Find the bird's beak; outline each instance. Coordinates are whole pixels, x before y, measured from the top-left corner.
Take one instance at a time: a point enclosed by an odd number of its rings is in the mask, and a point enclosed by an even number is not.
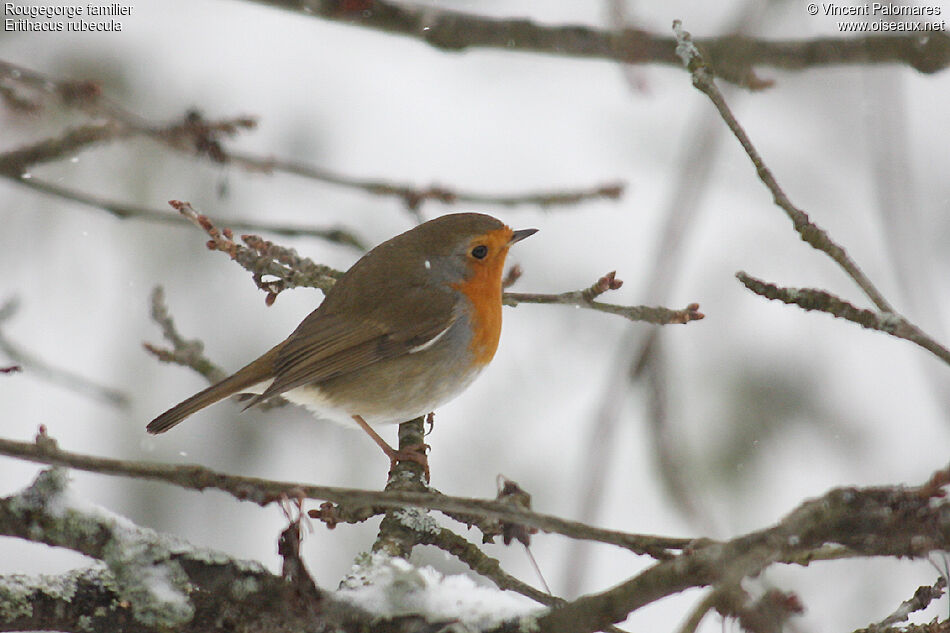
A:
[[[532,235],[538,231],[538,229],[530,228],[532,229],[525,229],[514,231],[512,232],[512,236],[508,243],[509,246],[522,240]]]

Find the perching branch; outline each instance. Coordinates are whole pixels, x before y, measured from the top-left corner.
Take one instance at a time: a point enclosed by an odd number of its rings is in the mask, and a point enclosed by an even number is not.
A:
[[[610,31],[584,25],[547,25],[525,19],[487,17],[425,5],[401,4],[387,0],[253,0],[257,3],[297,12],[304,15],[417,39],[442,51],[458,51],[473,48],[499,49],[509,52],[527,52],[637,64],[650,63],[677,66],[676,40],[638,29]],[[803,40],[771,41],[738,35],[702,39],[698,43],[714,62],[716,74],[731,82],[752,88],[762,88],[771,84],[756,77],[753,68],[760,66],[792,70],[841,65],[863,65],[889,63],[905,64],[924,73],[938,72],[950,66],[950,37],[944,32],[936,31],[922,34],[863,37],[828,37]]]
[[[865,328],[877,330],[914,343],[931,352],[950,365],[950,351],[935,341],[899,314],[873,311],[859,308],[829,292],[819,289],[782,287],[760,280],[740,271],[735,275],[749,290],[768,299],[796,305],[807,311],[820,311],[858,324]]]
[[[2,535],[74,550],[99,561],[91,567],[44,580],[22,576],[0,576],[0,630],[111,631],[117,633],[150,632],[206,633],[212,629],[244,633],[258,632],[287,633],[305,630],[373,631],[409,631],[395,618],[382,618],[313,585],[287,532],[282,535],[280,553],[285,560],[283,575],[273,574],[257,562],[237,560],[223,553],[196,548],[178,539],[134,525],[128,520],[73,497],[67,487],[68,477],[62,469],[43,470],[30,487],[20,493],[0,499],[0,531]],[[292,523],[288,531],[300,526]]]
[[[657,557],[669,557],[671,550],[680,550],[692,543],[692,539],[657,537],[596,528],[577,522],[524,510],[498,501],[455,497],[440,494],[396,491],[383,492],[275,481],[222,473],[197,465],[179,465],[112,459],[72,453],[59,449],[54,442],[41,435],[36,443],[19,442],[0,438],[0,454],[45,464],[104,474],[160,481],[190,490],[216,489],[227,493],[239,500],[250,501],[264,506],[284,498],[306,498],[331,502],[347,507],[400,508],[410,506],[507,521],[574,538],[586,539],[622,547],[634,552]]]
[[[315,287],[326,291],[342,273],[299,256],[294,250],[278,246],[254,236],[242,235],[245,246],[235,243],[229,229],[219,230],[210,219],[198,213],[187,202],[169,201],[171,205],[209,235],[208,248],[226,253],[254,275],[255,284],[267,293],[266,303],[271,304],[282,290],[295,287]],[[593,301],[596,297],[608,290],[619,288],[623,282],[615,277],[616,272],[609,272],[587,289],[558,294],[504,293],[503,304],[516,307],[519,303],[537,303],[571,305],[622,316],[632,321],[644,321],[657,324],[686,323],[704,318],[697,304],[691,304],[682,310],[644,306],[621,306]],[[514,268],[504,284],[509,285],[520,273]],[[276,281],[263,281],[265,275],[275,277]]]
[[[604,630],[641,607],[692,587],[713,586],[715,597],[707,605],[738,619],[747,630],[770,630],[753,624],[795,614],[800,608],[795,595],[773,592],[754,602],[740,589],[740,583],[774,564],[807,561],[807,553],[836,547],[855,557],[920,557],[950,549],[950,503],[945,496],[950,477],[950,467],[936,472],[925,484],[913,487],[840,488],[802,504],[775,526],[722,542],[701,539],[678,542],[676,554],[611,589],[564,602],[537,595],[532,597],[552,603],[552,608],[535,616],[538,630],[556,633]],[[128,622],[142,621],[189,632],[210,616],[231,608],[230,601],[236,598],[259,614],[262,600],[288,611],[298,624],[314,617],[350,617],[341,629],[370,617],[349,605],[340,609],[334,597],[308,582],[294,582],[288,573],[280,580],[259,566],[193,548],[186,544],[116,520],[106,512],[73,500],[65,491],[65,473],[56,469],[44,472],[27,491],[0,500],[0,534],[70,548],[102,561],[110,575],[108,604],[121,602]],[[190,488],[215,487],[260,503],[281,498],[324,498],[392,507],[411,505],[475,513],[543,528],[552,518],[518,511],[510,504],[442,497],[437,495],[362,491],[298,485],[217,474],[200,467],[122,462],[62,452],[42,430],[33,445],[0,440],[0,453],[40,462],[71,466],[96,472],[165,480]],[[491,560],[472,555],[459,541],[434,539],[472,565],[492,570]],[[305,573],[294,546],[288,549],[284,532],[280,553],[298,574]],[[939,583],[928,599],[919,595],[891,618],[924,607],[940,590]],[[500,632],[521,631],[522,621],[507,621],[489,630]],[[496,581],[529,593],[535,593],[502,575],[494,574]],[[437,534],[413,518],[405,523],[411,530]],[[243,587],[241,596],[215,590],[221,587]],[[308,599],[302,602],[300,587],[309,587]],[[251,630],[238,623],[234,631]],[[36,593],[35,584],[23,591]]]

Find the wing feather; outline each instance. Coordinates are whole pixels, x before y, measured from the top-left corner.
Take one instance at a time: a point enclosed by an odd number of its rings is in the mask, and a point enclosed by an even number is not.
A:
[[[433,298],[431,294],[410,292],[402,299],[405,313],[426,315],[420,319],[392,318],[392,309],[373,311],[364,318],[357,320],[343,313],[329,314],[316,311],[306,318],[293,334],[280,346],[274,364],[274,380],[266,390],[248,403],[248,407],[266,399],[306,384],[317,383],[358,370],[373,363],[407,354],[442,335],[457,318],[450,296]]]

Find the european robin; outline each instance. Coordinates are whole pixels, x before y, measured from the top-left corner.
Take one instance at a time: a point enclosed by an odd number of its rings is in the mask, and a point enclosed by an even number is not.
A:
[[[231,395],[254,392],[247,408],[277,395],[313,410],[319,417],[344,422],[354,421],[376,441],[391,460],[410,459],[424,463],[424,454],[395,451],[370,426],[403,422],[425,415],[461,393],[493,358],[499,340],[502,317],[502,277],[505,258],[511,245],[535,233],[536,229],[513,230],[492,216],[474,213],[446,215],[424,223],[377,246],[355,263],[328,291],[324,300],[286,339],[236,373],[181,402],[147,424],[148,433],[163,433],[194,413]]]

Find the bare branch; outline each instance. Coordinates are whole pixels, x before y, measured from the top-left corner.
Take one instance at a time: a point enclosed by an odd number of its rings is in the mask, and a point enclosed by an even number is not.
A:
[[[638,575],[604,592],[583,596],[538,618],[539,629],[551,633],[595,631],[605,626],[625,619],[629,613],[646,605],[689,588],[705,586],[737,586],[741,579],[757,575],[768,566],[795,557],[796,553],[820,548],[829,542],[842,545],[862,556],[924,557],[930,552],[950,548],[950,507],[942,487],[934,488],[934,481],[945,487],[950,479],[950,467],[936,473],[929,483],[917,487],[839,488],[802,504],[775,526],[720,543],[691,548],[672,560],[659,562]],[[495,631],[515,631],[513,622]]]
[[[523,303],[570,305],[621,316],[632,321],[644,321],[656,324],[683,324],[704,318],[704,314],[699,311],[699,304],[695,303],[689,304],[684,310],[674,310],[662,307],[638,306],[622,306],[594,301],[593,299],[608,290],[620,288],[622,281],[615,278],[615,272],[609,272],[587,289],[556,294],[518,293],[506,292],[503,297],[503,304],[510,306],[516,306]]]
[[[584,25],[547,25],[523,19],[493,18],[427,6],[400,4],[386,0],[342,2],[338,0],[253,0],[258,3],[301,13],[305,15],[417,39],[441,50],[456,51],[472,48],[500,49],[509,52],[530,52],[591,59],[604,59],[631,64],[651,63],[677,66],[676,40],[638,29],[607,31]],[[756,77],[752,68],[759,66],[796,70],[828,66],[903,63],[925,73],[938,72],[950,65],[950,36],[937,30],[923,34],[864,37],[832,37],[785,41],[771,41],[736,35],[702,39],[698,43],[714,62],[716,73],[728,81],[752,88],[762,88],[771,84]]]
[[[855,282],[879,309],[886,312],[894,312],[892,307],[841,246],[834,242],[826,232],[813,223],[804,211],[793,205],[779,185],[745,132],[729,108],[714,81],[713,74],[698,47],[693,44],[689,33],[683,30],[680,22],[675,20],[673,28],[678,40],[677,52],[692,75],[693,85],[710,99],[751,160],[759,177],[772,194],[775,204],[784,210],[803,241],[832,258]]]
[[[911,613],[921,611],[927,608],[933,600],[938,599],[944,595],[947,585],[947,578],[940,577],[932,586],[919,586],[912,598],[903,602],[893,613],[877,623],[863,629],[858,630],[853,633],[879,633],[898,623],[907,621]],[[948,629],[950,629],[950,623],[948,623]]]
[[[345,175],[299,161],[230,151],[223,146],[226,138],[256,126],[256,120],[245,116],[217,121],[205,120],[197,110],[186,113],[181,122],[170,125],[154,124],[106,99],[97,85],[91,82],[58,81],[31,70],[0,61],[0,81],[37,90],[36,99],[27,101],[38,110],[42,101],[53,95],[60,97],[61,104],[109,119],[107,123],[70,130],[61,137],[40,142],[32,146],[0,155],[0,174],[18,179],[28,166],[69,156],[94,143],[130,136],[143,136],[176,151],[254,172],[270,174],[277,171],[378,196],[400,197],[409,210],[417,211],[425,201],[433,200],[448,204],[463,203],[505,206],[532,205],[547,207],[570,205],[593,199],[618,199],[623,195],[625,184],[617,182],[605,183],[585,188],[503,194],[487,194],[434,185],[428,187]],[[265,225],[245,222],[249,230],[271,230]],[[121,217],[152,219],[150,214],[133,213]]]
[[[722,542],[699,540],[679,543],[681,553],[608,590],[563,603],[552,600],[553,609],[537,616],[538,629],[557,633],[593,631],[608,628],[638,608],[691,587],[712,586],[718,591],[713,605],[726,615],[737,617],[747,630],[770,631],[769,625],[801,609],[794,595],[775,593],[753,603],[730,592],[730,587],[738,589],[743,578],[755,576],[772,564],[800,560],[804,553],[823,550],[830,544],[845,548],[857,556],[921,557],[950,548],[950,503],[945,496],[950,477],[950,467],[935,473],[924,485],[913,487],[840,488],[802,504],[775,526]],[[187,546],[174,542],[158,547],[135,547],[138,538],[152,543],[145,530],[123,526],[122,539],[141,555],[115,562],[111,518],[99,511],[89,516],[60,498],[65,475],[56,470],[45,472],[28,491],[0,501],[0,533],[67,547],[106,561],[116,576],[120,596],[136,595],[135,601],[130,600],[132,611],[155,608],[155,599],[167,601],[181,582],[195,584]],[[65,453],[41,430],[34,444],[0,440],[0,452],[30,460],[101,472],[169,481],[188,488],[215,487],[262,504],[269,500],[308,497],[392,507],[411,505],[469,512],[548,529],[554,518],[523,511],[510,504],[405,492],[372,492],[292,484],[218,474],[199,467],[125,462]],[[168,567],[161,579],[169,585],[153,596],[142,596],[142,592],[154,593],[155,581],[131,573],[143,565],[154,574],[156,566]],[[462,551],[462,557],[477,566],[493,566],[483,558]],[[493,631],[521,631],[519,621],[507,621]],[[407,524],[412,530],[435,533],[412,518]],[[444,547],[466,550],[457,540],[442,540]],[[180,611],[163,611],[163,619],[187,615]],[[84,526],[80,529],[58,527],[64,521]],[[510,581],[504,576],[497,576],[503,584]],[[918,599],[911,607],[924,604]]]
[[[517,508],[491,500],[471,499],[428,493],[395,491],[383,492],[275,481],[227,474],[195,465],[177,465],[102,458],[63,451],[52,442],[26,443],[0,438],[0,454],[45,464],[62,466],[90,472],[160,481],[187,489],[199,491],[211,488],[223,491],[238,499],[266,505],[282,499],[302,497],[356,507],[398,508],[412,506],[455,513],[473,515],[527,525],[548,532],[615,545],[642,554],[668,556],[670,550],[679,550],[694,542],[690,539],[661,537],[633,534],[593,527],[580,523]]]
[[[267,173],[275,171],[292,174],[330,184],[362,191],[372,195],[398,197],[411,210],[416,210],[426,201],[436,201],[445,204],[466,204],[511,207],[523,205],[536,205],[544,208],[573,205],[584,201],[598,199],[620,199],[623,195],[627,186],[620,182],[605,183],[586,188],[515,193],[511,194],[490,194],[437,185],[422,186],[379,179],[361,178],[342,174],[323,168],[293,160],[273,158],[264,158],[240,152],[230,152],[229,157],[232,162],[247,169]]]
[[[219,230],[208,217],[197,213],[189,203],[172,200],[168,203],[194,224],[206,232],[211,239],[206,243],[209,249],[224,252],[248,271],[253,273],[255,283],[268,294],[266,300],[269,306],[280,292],[285,289],[299,286],[317,288],[326,292],[342,274],[332,268],[316,264],[307,258],[301,257],[292,249],[281,247],[253,235],[242,235],[245,247],[234,242],[230,229]],[[276,281],[265,281],[264,276],[276,277]]]
[[[209,235],[208,248],[226,253],[248,271],[253,273],[255,283],[267,293],[266,303],[271,304],[282,290],[295,287],[315,287],[327,291],[342,273],[300,256],[292,249],[285,248],[249,235],[241,236],[246,246],[239,245],[234,241],[229,229],[218,229],[208,217],[196,212],[188,202],[172,201],[168,203]],[[606,291],[619,288],[623,283],[611,271],[586,289],[558,294],[503,293],[503,305],[514,306],[524,303],[572,305],[621,316],[633,321],[645,321],[657,324],[685,323],[704,318],[695,302],[682,310],[645,306],[622,306],[598,302],[593,299]],[[509,285],[520,276],[520,269],[512,267],[504,283]],[[276,281],[264,281],[264,276],[276,277]]]
[[[179,225],[187,223],[181,216],[162,210],[112,200],[102,197],[92,195],[43,180],[31,175],[29,179],[21,176],[14,179],[19,184],[37,191],[106,211],[118,219],[135,219],[158,224]],[[360,250],[366,250],[362,240],[349,231],[341,228],[318,228],[301,225],[281,224],[274,224],[238,218],[215,218],[214,222],[225,222],[235,229],[258,231],[293,237],[300,236],[318,238]]]
[[[750,276],[741,271],[735,275],[749,290],[766,298],[796,305],[807,311],[820,311],[858,324],[865,328],[877,330],[914,343],[934,354],[946,363],[950,364],[950,350],[935,341],[899,314],[891,312],[879,312],[859,308],[829,292],[818,289],[808,288],[780,287]]]
[[[151,317],[161,328],[163,336],[173,346],[171,350],[162,349],[147,343],[143,344],[144,348],[163,362],[178,364],[192,369],[203,376],[211,383],[216,383],[227,377],[227,372],[209,360],[203,353],[203,343],[196,339],[187,340],[179,334],[172,318],[168,312],[164,297],[164,289],[160,286],[156,286],[151,293]]]
[[[185,339],[178,331],[165,303],[163,287],[157,285],[153,290],[150,298],[152,319],[161,327],[163,336],[172,346],[172,349],[163,349],[149,343],[143,343],[143,348],[162,362],[175,364],[190,368],[201,375],[211,384],[218,382],[227,377],[227,373],[203,354],[203,343],[197,339]],[[266,410],[287,405],[288,401],[281,396],[276,396],[258,405],[259,409]],[[236,398],[241,399],[240,393]]]

